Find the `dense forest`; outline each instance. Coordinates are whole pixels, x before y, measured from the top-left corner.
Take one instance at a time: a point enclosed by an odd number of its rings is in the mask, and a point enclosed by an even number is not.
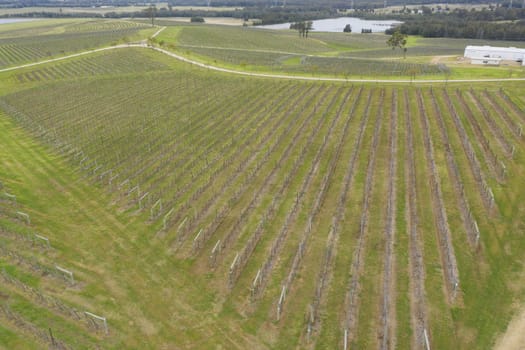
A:
[[[493,40],[504,40],[525,41],[525,9],[512,9],[501,7],[497,7],[489,10],[485,9],[481,11],[469,11],[462,9],[457,9],[445,14],[428,12],[420,16],[406,16],[400,17],[404,22],[399,28],[402,34],[417,35],[429,37],[471,38]]]

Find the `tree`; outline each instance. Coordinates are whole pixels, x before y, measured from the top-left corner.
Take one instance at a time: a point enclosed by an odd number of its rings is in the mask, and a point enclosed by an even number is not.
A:
[[[343,32],[347,33],[351,33],[352,31],[351,25],[350,24],[346,24],[346,25],[343,30]]]
[[[313,23],[312,21],[309,21],[305,22],[305,36],[307,39],[308,35],[309,31],[311,31],[313,28]]]
[[[302,21],[300,22],[295,22],[290,25],[290,29],[294,29],[298,31],[299,35],[300,36],[308,38],[308,34],[313,28],[313,22],[311,21]]]
[[[152,26],[154,26],[154,22],[155,16],[157,12],[157,9],[155,5],[152,5],[143,11],[147,12],[146,13],[149,18],[150,16]]]
[[[394,51],[397,47],[403,50],[405,58],[406,56],[406,52],[407,36],[406,34],[402,34],[399,29],[396,29],[392,34],[390,38],[386,42],[388,46],[390,46]]]
[[[298,30],[299,36],[303,36],[304,28],[304,22],[294,22],[290,24],[290,29]]]
[[[190,22],[193,23],[204,23],[205,21],[203,17],[197,16],[193,16],[192,18],[191,16]]]

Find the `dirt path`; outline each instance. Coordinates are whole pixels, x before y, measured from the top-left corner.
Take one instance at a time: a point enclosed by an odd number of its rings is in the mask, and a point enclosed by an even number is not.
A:
[[[128,47],[139,46],[144,47],[145,45],[122,44],[124,45],[117,45],[98,49],[90,50],[82,52],[61,57],[40,61],[12,67],[0,69],[0,73],[10,71],[21,69],[25,68],[44,64],[59,61],[77,57],[94,53],[109,50]]]
[[[448,79],[419,80],[401,79],[351,79],[339,78],[317,77],[290,75],[255,73],[224,68],[219,67],[195,61],[169,51],[156,47],[148,47],[150,48],[187,63],[211,70],[228,73],[256,77],[262,77],[278,79],[289,79],[298,80],[321,81],[342,82],[383,83],[449,83],[458,82],[462,83],[483,82],[519,81],[525,81],[525,78],[488,79]]]
[[[154,38],[164,30],[167,28],[165,27],[161,27],[160,29],[151,36],[151,38]]]
[[[493,350],[525,350],[525,306],[523,306],[516,316],[513,318],[509,324],[505,333],[500,336],[496,342]]]
[[[440,55],[438,56],[434,56],[431,61],[431,64],[436,64],[440,63],[442,59],[451,58],[451,57],[455,57],[458,55]]]

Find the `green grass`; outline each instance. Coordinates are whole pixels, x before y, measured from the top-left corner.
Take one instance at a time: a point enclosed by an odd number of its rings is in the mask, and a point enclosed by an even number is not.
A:
[[[0,328],[0,349],[14,349],[19,348],[32,349],[36,349],[40,347],[37,342],[24,336],[24,335],[17,333],[15,330],[11,329],[7,326],[1,325]]]
[[[158,40],[164,40],[167,42],[172,36],[171,31],[176,31],[177,45],[217,46],[225,48],[256,49],[260,49],[277,51],[309,53],[326,51],[327,47],[326,44],[319,40],[305,40],[298,38],[296,32],[268,30],[253,28],[221,26],[182,26],[182,28],[173,27],[169,27],[158,36]]]

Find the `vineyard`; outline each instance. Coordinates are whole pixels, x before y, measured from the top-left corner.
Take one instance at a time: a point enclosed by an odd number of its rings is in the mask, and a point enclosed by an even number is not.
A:
[[[165,21],[161,24],[167,27],[154,39],[155,43],[190,58],[212,65],[251,71],[317,76],[334,76],[341,78],[405,77],[409,79],[438,79],[484,77],[497,78],[524,77],[523,68],[506,64],[499,67],[478,69],[461,59],[466,45],[516,46],[516,43],[479,40],[410,37],[407,44],[407,51],[393,50],[386,45],[386,36],[382,34],[361,35],[357,34],[312,32],[307,39],[298,37],[296,31],[286,30],[269,30],[261,28],[207,25],[203,26],[183,24]]]
[[[128,41],[136,37],[140,30],[148,29],[146,25],[131,22],[117,21],[91,21],[73,22],[58,20],[54,21],[41,21],[45,24],[36,28],[25,23],[13,25],[7,25],[0,27],[0,69],[16,65],[50,58],[66,54],[95,48],[116,43],[123,40]],[[5,30],[4,26],[10,29],[14,26],[13,30]]]
[[[372,76],[391,77],[404,77],[412,75],[424,76],[429,75],[437,76],[449,73],[449,69],[443,65],[436,65],[393,61],[373,60],[365,59],[304,56],[293,54],[267,52],[263,53],[256,51],[233,49],[190,47],[183,47],[195,55],[206,60],[213,59],[213,63],[220,62],[245,68],[248,64],[253,69],[265,70],[269,68],[274,72],[335,75],[368,77]]]
[[[366,43],[356,43],[356,40],[349,41],[347,36],[334,34],[329,37],[320,33],[312,33],[312,40],[298,40],[295,34],[288,31],[271,31],[259,29],[241,29],[215,26],[217,27],[169,27],[159,35],[159,41],[181,50],[187,54],[192,54],[205,61],[237,66],[254,70],[270,70],[279,72],[355,76],[397,76],[426,75],[440,76],[450,72],[445,65],[425,64],[395,60],[370,60],[376,53],[369,48],[377,49],[383,56],[390,56],[390,51],[385,55],[383,51],[385,47],[384,36],[374,35]],[[344,56],[360,53],[367,46],[367,54],[363,55],[368,59],[353,58]]]
[[[151,60],[145,50],[131,49],[125,52],[118,50],[103,52],[87,57],[78,58],[74,60],[69,60],[54,64],[31,69],[23,72],[18,72],[12,75],[11,79],[20,83],[41,82],[61,80],[73,80],[84,79],[92,77],[113,76],[136,74],[136,67],[140,67],[142,73],[151,72],[156,72],[169,69],[168,66],[159,61]]]
[[[229,348],[489,348],[508,320],[513,300],[524,288],[510,283],[517,276],[524,249],[521,235],[525,214],[523,185],[525,144],[525,102],[521,85],[374,86],[235,77],[174,62],[156,52],[130,48],[104,52],[6,74],[13,90],[0,96],[1,167],[0,172],[0,334],[6,334],[0,345],[8,347],[105,348],[215,348],[220,345]]]

